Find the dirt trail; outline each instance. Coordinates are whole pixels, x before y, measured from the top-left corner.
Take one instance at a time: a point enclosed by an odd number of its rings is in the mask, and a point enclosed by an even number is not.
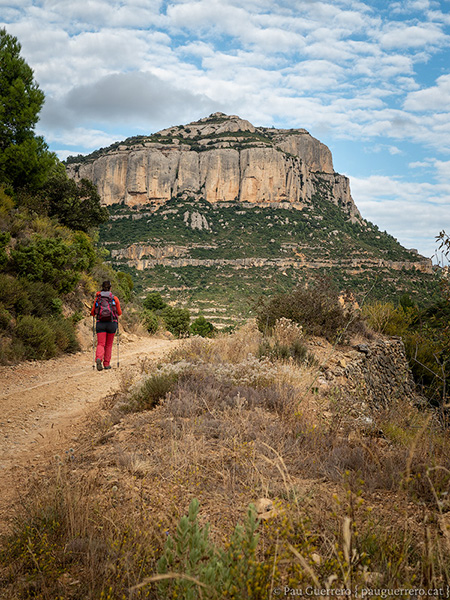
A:
[[[119,388],[122,373],[129,367],[137,366],[142,357],[158,358],[174,347],[174,341],[151,338],[138,338],[121,345],[120,354],[120,367],[116,368],[117,360],[114,350],[111,370],[99,372],[92,369],[92,352],[83,352],[48,361],[23,363],[13,367],[0,367],[0,533],[6,529],[13,503],[19,501],[22,485],[31,474],[39,472],[40,468],[56,455],[70,451],[71,443],[75,442],[88,418],[101,406],[102,399]]]

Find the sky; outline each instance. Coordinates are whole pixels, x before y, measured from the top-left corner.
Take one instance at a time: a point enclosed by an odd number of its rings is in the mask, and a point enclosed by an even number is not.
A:
[[[435,238],[443,229],[450,233],[450,0],[359,1],[355,0],[17,0],[0,0],[0,27],[18,38],[25,58],[46,98],[36,130],[62,160],[69,155],[84,154],[134,135],[149,134],[170,126],[188,123],[218,111],[238,115],[258,126],[305,129],[331,149],[335,171],[350,177],[352,196],[363,217],[398,239],[406,248],[416,248],[423,256],[432,257],[437,249]]]

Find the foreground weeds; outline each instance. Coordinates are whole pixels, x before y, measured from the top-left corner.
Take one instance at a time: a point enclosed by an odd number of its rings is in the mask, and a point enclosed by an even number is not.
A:
[[[304,593],[315,595],[371,590],[371,597],[382,597],[381,590],[424,589],[446,590],[450,582],[450,445],[448,436],[430,410],[419,409],[407,398],[384,408],[370,406],[362,391],[350,393],[344,385],[320,388],[314,349],[300,332],[284,323],[276,331],[276,338],[266,339],[251,325],[233,335],[212,340],[194,338],[182,344],[164,365],[143,361],[140,375],[124,379],[123,390],[109,403],[98,433],[82,453],[49,471],[46,486],[38,479],[15,517],[14,525],[1,553],[0,583],[5,599],[168,599],[225,598],[261,600]],[[260,347],[298,347],[299,340],[306,349],[300,361],[289,355],[261,354]]]

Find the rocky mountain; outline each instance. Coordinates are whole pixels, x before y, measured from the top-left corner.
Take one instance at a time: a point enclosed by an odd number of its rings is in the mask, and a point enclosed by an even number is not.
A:
[[[107,205],[122,203],[128,206],[161,205],[179,194],[186,193],[199,194],[210,203],[225,202],[241,202],[266,205],[284,202],[300,210],[311,201],[319,188],[324,188],[328,199],[342,208],[353,222],[361,218],[351,196],[348,178],[334,172],[331,151],[304,129],[284,130],[258,128],[236,116],[227,116],[222,113],[215,113],[190,125],[170,128],[148,137],[130,138],[126,143],[114,145],[103,153],[93,155],[81,163],[74,162],[68,165],[69,175],[75,179],[87,178],[96,184],[103,202]]]
[[[290,289],[300,282],[319,275],[328,275],[340,289],[349,288],[357,294],[386,298],[408,293],[418,298],[431,293],[435,284],[431,261],[401,246],[394,238],[362,218],[352,198],[348,178],[334,172],[331,151],[304,129],[282,130],[258,127],[238,117],[215,113],[194,123],[172,127],[149,136],[133,137],[87,156],[70,158],[67,163],[68,174],[76,180],[87,178],[96,184],[104,204],[109,206],[110,221],[100,229],[100,239],[115,266],[133,274],[138,291],[158,290],[170,300],[183,302],[192,309],[202,312],[218,323],[225,324],[228,316],[247,314],[257,295]]]

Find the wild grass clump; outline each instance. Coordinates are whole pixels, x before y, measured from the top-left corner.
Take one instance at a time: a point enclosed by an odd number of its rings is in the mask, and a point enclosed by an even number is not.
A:
[[[139,411],[152,409],[172,390],[178,378],[177,374],[173,372],[157,372],[146,378],[132,391],[128,400],[124,405],[124,408],[129,411]]]
[[[271,361],[282,360],[292,360],[299,364],[305,363],[310,364],[314,364],[315,360],[314,356],[309,352],[306,344],[299,340],[294,341],[289,345],[280,344],[278,341],[272,342],[269,339],[265,338],[261,343],[258,350],[258,357],[261,358],[268,357]]]
[[[8,600],[28,599],[53,600],[57,598],[70,598],[77,600],[111,599],[120,597],[131,587],[144,577],[154,573],[165,539],[161,524],[142,514],[137,518],[129,513],[125,514],[115,508],[115,491],[110,489],[107,499],[98,497],[98,477],[81,477],[73,473],[73,465],[61,464],[56,473],[49,474],[45,487],[35,480],[16,515],[12,531],[3,538],[0,553],[0,581],[1,597]],[[146,592],[135,591],[133,598],[147,598]]]
[[[186,341],[169,355],[169,361],[174,363],[184,360],[191,362],[200,362],[212,364],[238,363],[247,358],[250,354],[256,356],[262,337],[255,321],[251,320],[233,334],[218,334],[215,339],[211,339],[199,337],[195,337]]]

